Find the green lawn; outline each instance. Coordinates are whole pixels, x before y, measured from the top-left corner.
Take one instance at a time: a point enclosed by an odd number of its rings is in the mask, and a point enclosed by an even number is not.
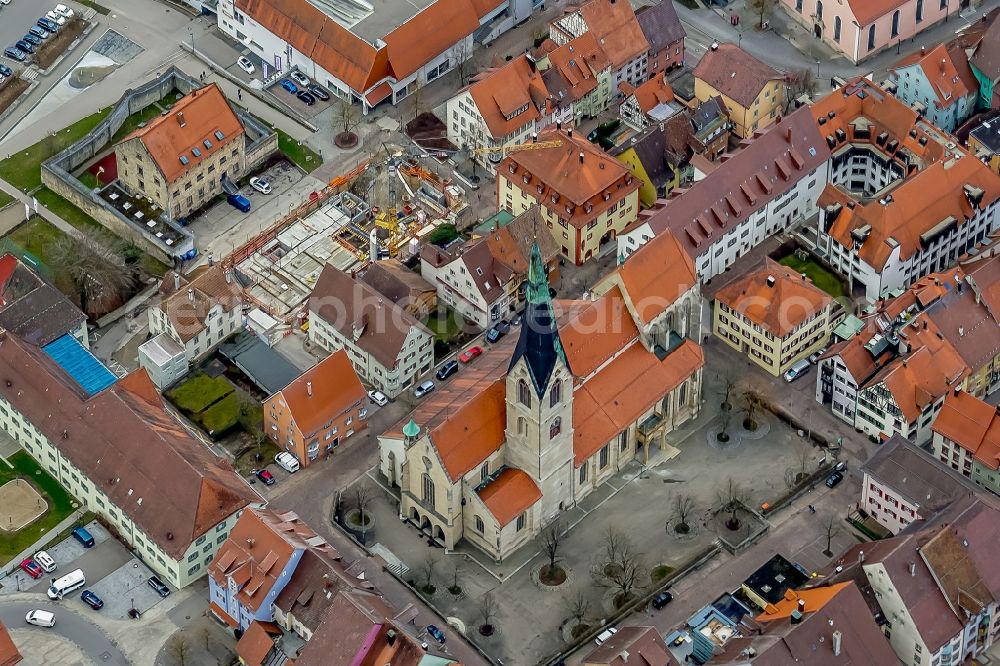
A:
[[[136,129],[137,129],[140,123],[147,122],[158,116],[163,111],[158,105],[153,104],[129,116],[112,138],[112,142],[117,142]]]
[[[79,4],[92,8],[100,14],[105,15],[110,14],[110,9],[98,3],[93,0],[78,0]]]
[[[279,149],[282,153],[306,172],[311,173],[323,163],[321,157],[307,146],[300,143],[279,129],[275,128],[278,138],[278,143]]]
[[[81,138],[94,128],[98,123],[110,113],[111,106],[67,127],[24,150],[19,152],[0,162],[0,178],[27,192],[41,185],[40,167],[42,162],[64,149]]]
[[[198,415],[209,407],[235,391],[233,385],[221,377],[212,378],[202,373],[197,373],[166,393],[166,395],[177,407],[191,415]]]
[[[85,171],[77,178],[86,188],[93,190],[100,187],[100,183],[96,175],[89,171]]]
[[[224,433],[239,423],[241,414],[239,396],[233,391],[203,411],[198,416],[198,420],[210,436],[216,437]]]
[[[836,298],[847,296],[842,280],[835,274],[829,271],[811,259],[803,261],[793,254],[779,260],[779,263],[801,273],[805,273],[817,287]]]
[[[13,202],[15,198],[5,192],[0,191],[0,209],[4,208],[12,202]]]
[[[54,478],[49,475],[24,451],[20,451],[8,459],[14,469],[0,462],[0,486],[16,478],[28,478],[49,504],[49,509],[42,517],[15,533],[0,532],[0,562],[5,562],[27,548],[45,533],[49,531],[73,511],[71,504],[73,500],[69,494]]]
[[[36,192],[35,197],[39,202],[54,213],[61,217],[67,222],[84,233],[90,233],[101,232],[111,234],[103,226],[83,211],[59,195],[44,186]]]
[[[432,333],[434,333],[436,339],[446,342],[451,340],[461,333],[462,327],[457,313],[450,309],[446,309],[446,315],[443,319],[437,314],[431,315],[424,323]]]

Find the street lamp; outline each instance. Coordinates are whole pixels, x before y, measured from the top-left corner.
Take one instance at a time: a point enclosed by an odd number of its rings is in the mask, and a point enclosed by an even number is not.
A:
[[[817,80],[820,76],[820,62],[821,62],[818,58],[816,61],[816,74]]]
[[[190,37],[192,53],[195,49],[195,45],[193,31],[193,27],[189,25],[188,28],[189,33]]]

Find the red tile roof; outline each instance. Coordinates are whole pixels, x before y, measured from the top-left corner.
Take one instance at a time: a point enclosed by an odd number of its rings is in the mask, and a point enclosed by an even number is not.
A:
[[[548,55],[549,62],[565,83],[565,87],[571,102],[582,99],[599,86],[599,74],[611,67],[607,56],[600,46],[593,32],[587,32],[552,50]]]
[[[811,280],[789,268],[766,257],[764,262],[757,268],[731,281],[716,292],[715,299],[759,325],[782,340],[804,322],[821,312],[832,303],[832,297],[812,284]]]
[[[1000,419],[996,407],[965,392],[953,393],[947,395],[939,413],[932,426],[933,430],[973,454],[980,463],[992,470],[1000,470]]]
[[[847,0],[851,12],[862,27],[865,27],[879,18],[888,14],[896,9],[908,4],[909,0]]]
[[[499,139],[540,118],[542,112],[547,112],[549,94],[540,73],[526,55],[522,54],[501,67],[489,69],[474,76],[468,90],[492,136]],[[514,112],[526,106],[526,110],[519,113]]]
[[[477,466],[501,447],[505,440],[506,416],[506,381],[498,380],[483,391],[476,394],[465,404],[449,416],[446,420],[431,431],[431,440],[443,462],[446,471],[452,480],[456,480]]]
[[[495,479],[483,488],[477,491],[480,498],[502,528],[508,524],[541,499],[542,493],[531,477],[521,470],[513,468],[507,468]]]
[[[939,108],[947,108],[979,89],[971,72],[965,52],[959,48],[950,49],[944,44],[939,44],[925,53],[918,52],[901,60],[892,69],[898,69],[912,65],[919,66],[937,97],[936,104]],[[966,83],[970,76],[972,84],[971,89]]]
[[[606,53],[614,68],[620,68],[649,49],[649,44],[640,26],[630,2],[610,0],[589,0],[578,9],[587,26],[588,31],[594,34],[602,50]]]
[[[147,125],[134,131],[118,143],[124,143],[137,138],[141,141],[162,173],[167,183],[171,183],[234,142],[243,140],[244,128],[216,84],[212,83],[203,88],[195,90],[176,102],[168,112],[149,121]],[[181,160],[182,155],[186,163]]]
[[[643,324],[649,324],[680,297],[698,282],[692,259],[683,249],[677,237],[667,230],[656,239],[655,250],[645,251],[645,245],[617,269],[618,280],[623,289],[623,295],[634,317]]]
[[[595,301],[556,301],[556,308],[559,337],[571,371],[577,378],[586,378],[617,354],[638,339],[639,333],[617,285]]]
[[[236,644],[236,651],[242,664],[249,666],[260,666],[265,663],[268,655],[275,647],[274,637],[264,629],[263,624],[258,621],[253,621]]]
[[[674,101],[674,96],[673,91],[665,75],[660,76],[655,76],[637,87],[632,93],[636,99],[640,109],[643,113],[647,113],[660,104],[664,104]]]
[[[14,666],[22,661],[22,657],[4,625],[0,621],[0,666]]]
[[[758,60],[745,51],[733,44],[723,43],[715,49],[709,49],[698,63],[693,72],[695,78],[703,81],[719,92],[746,108],[751,106],[767,85],[776,80],[783,80],[783,75],[773,68]]]
[[[0,333],[0,373],[6,378],[7,388],[0,391],[5,399],[47,438],[157,545],[173,558],[181,558],[194,540],[251,503],[262,500],[228,462],[214,455],[169,412],[143,369],[92,397],[83,399],[70,379],[43,352],[6,333]]]
[[[384,39],[387,48],[390,69],[397,80],[405,79],[434,58],[479,28],[479,14],[468,0],[436,0],[407,21],[387,34]]]
[[[672,655],[655,627],[629,626],[620,629],[600,646],[594,649],[582,659],[582,663],[589,666],[678,666],[679,662]]]
[[[167,316],[181,340],[185,343],[195,337],[206,328],[207,317],[213,307],[219,306],[226,312],[232,312],[234,308],[242,307],[243,301],[242,289],[236,278],[219,263],[193,274],[191,280],[174,272],[168,272],[165,276],[160,288],[163,299],[159,306]],[[174,289],[176,276],[180,278],[180,289]]]
[[[268,402],[280,396],[285,402],[298,429],[307,437],[336,416],[359,407],[366,398],[366,392],[357,375],[345,350],[341,349],[333,353],[312,367],[268,400]]]

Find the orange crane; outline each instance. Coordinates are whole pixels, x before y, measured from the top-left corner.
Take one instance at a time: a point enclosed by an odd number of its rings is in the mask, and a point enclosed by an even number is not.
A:
[[[505,156],[510,153],[531,150],[535,150],[559,147],[563,143],[561,139],[539,142],[533,141],[531,142],[494,147],[484,147],[475,149],[469,152],[476,155],[485,154],[498,154]]]

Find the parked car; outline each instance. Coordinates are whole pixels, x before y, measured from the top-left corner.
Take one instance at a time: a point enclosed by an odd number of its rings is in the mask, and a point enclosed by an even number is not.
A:
[[[482,355],[483,351],[482,347],[478,346],[473,346],[468,349],[460,354],[459,359],[462,363],[468,363],[470,362],[479,356]]]
[[[255,476],[262,482],[266,485],[269,486],[274,484],[276,480],[272,473],[265,469],[260,469],[255,471]]]
[[[822,355],[826,353],[827,350],[825,346],[812,354],[808,357],[808,361],[812,364],[816,364]]]
[[[52,9],[45,14],[45,18],[50,19],[48,20],[55,22],[59,26],[64,26],[68,18],[64,16],[57,13]]]
[[[599,646],[602,645],[612,637],[618,631],[616,627],[609,627],[604,631],[599,634],[595,639],[595,644]]]
[[[298,99],[310,107],[316,103],[316,98],[311,94],[304,90],[300,90],[296,95]]]
[[[486,339],[488,342],[495,343],[503,337],[509,332],[510,328],[509,322],[505,320],[502,320],[489,329],[486,335]]]
[[[35,24],[50,32],[48,33],[55,34],[58,30],[59,26],[58,23],[46,17],[42,17],[37,20]]]
[[[436,373],[437,379],[442,381],[457,373],[459,366],[458,362],[454,360],[450,360],[441,366]]]
[[[81,526],[73,529],[72,532],[72,536],[86,548],[90,548],[94,546],[95,542],[94,538],[86,528]]]
[[[834,467],[834,471],[840,472],[844,472],[847,468],[847,463],[844,461],[838,461]]]
[[[39,46],[41,44],[42,40],[36,36],[30,33],[28,33],[23,36],[22,40],[28,43],[35,47]]]
[[[312,83],[307,86],[309,92],[313,95],[318,99],[324,101],[328,101],[331,97],[329,93],[322,87],[314,83]]]
[[[240,56],[237,60],[237,64],[243,71],[252,76],[255,72],[255,67],[252,62],[248,58],[244,56]]]
[[[425,380],[425,381],[419,384],[414,390],[414,395],[416,398],[420,398],[426,395],[431,392],[435,389],[435,385],[433,381],[429,380]]]
[[[442,644],[445,643],[446,639],[445,635],[441,629],[434,625],[428,625],[426,628],[427,633],[440,643]]]
[[[46,551],[43,550],[36,553],[33,558],[41,567],[45,572],[50,573],[56,570],[57,566],[54,560]]]
[[[368,395],[371,401],[377,405],[382,406],[386,405],[388,402],[388,398],[381,392],[377,390],[369,390]]]
[[[44,573],[40,565],[33,559],[29,557],[20,562],[20,568],[26,572],[32,579],[38,579],[42,577]]]
[[[523,316],[521,312],[517,312],[511,319],[510,322],[511,326],[518,326],[521,324]]]
[[[24,62],[26,60],[27,54],[16,47],[11,46],[5,48],[4,53],[5,56],[12,59],[20,62]]]
[[[63,4],[57,4],[53,11],[58,14],[68,19],[73,17],[74,13],[72,9]]]
[[[96,594],[89,590],[84,590],[81,594],[81,600],[95,610],[99,610],[103,607],[104,603]]]
[[[266,179],[254,176],[256,177],[251,177],[249,182],[251,187],[261,193],[266,195],[271,193],[272,190],[270,185]]]
[[[827,487],[832,488],[839,484],[844,478],[841,472],[834,471],[826,477],[825,483]]]
[[[32,610],[27,613],[25,620],[28,624],[41,627],[53,627],[55,623],[55,618],[54,614],[48,611],[40,610]]]
[[[147,584],[162,597],[167,597],[170,593],[170,591],[166,584],[161,581],[155,574],[147,580]]]
[[[15,47],[28,54],[34,53],[34,46],[28,42],[22,39],[16,42]]]
[[[304,88],[308,87],[311,83],[310,79],[303,74],[299,70],[294,70],[288,75],[295,83]]]
[[[811,365],[808,360],[804,359],[803,360],[797,361],[789,370],[784,373],[783,377],[786,382],[791,382],[801,377],[809,372]]]
[[[281,451],[275,457],[275,463],[290,473],[294,473],[298,471],[300,467],[298,459],[291,453],[286,451]]]
[[[280,79],[279,84],[283,89],[292,94],[298,93],[298,87],[288,79]]]
[[[667,591],[664,591],[653,597],[651,604],[655,610],[659,610],[663,608],[672,601],[673,597],[671,593]]]
[[[47,39],[50,35],[46,30],[36,25],[32,25],[29,29],[30,33],[41,39]]]
[[[9,67],[1,63],[0,64],[0,75],[5,77],[9,77],[13,76],[13,70]]]
[[[232,194],[227,197],[228,203],[239,210],[244,213],[248,213],[251,208],[251,202],[245,197],[240,194]]]

